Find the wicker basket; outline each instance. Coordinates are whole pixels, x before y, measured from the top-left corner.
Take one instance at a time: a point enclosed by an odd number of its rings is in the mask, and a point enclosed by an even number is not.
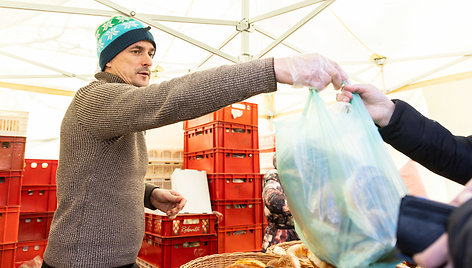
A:
[[[298,244],[303,243],[300,239],[295,241],[285,242],[270,246],[267,250],[266,253],[272,255],[280,256],[280,254],[275,253],[274,250],[275,247],[278,246],[285,250],[286,250],[291,246]],[[414,268],[422,268],[419,266],[417,266],[404,262],[397,265],[396,268],[403,268],[407,267]],[[317,267],[324,268],[335,268],[335,266],[325,262],[323,262],[321,266]],[[301,260],[300,259],[300,263],[302,267],[314,267],[308,261],[308,263]]]
[[[274,259],[278,260],[280,256],[271,254],[256,252],[236,252],[234,253],[229,253],[215,254],[202,257],[193,260],[179,267],[182,268],[223,268],[232,264],[238,260],[244,258],[250,258],[258,260],[266,263]]]

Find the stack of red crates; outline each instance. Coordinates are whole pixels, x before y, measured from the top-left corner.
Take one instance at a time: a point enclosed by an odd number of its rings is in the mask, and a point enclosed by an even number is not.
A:
[[[0,136],[0,267],[12,267],[14,266],[18,240],[18,227],[20,212],[21,188],[21,184],[23,173],[25,148],[26,138],[18,136]]]
[[[220,212],[223,216],[218,223],[218,253],[260,251],[262,247],[262,225],[263,221],[262,184],[262,174],[260,174],[258,135],[258,113],[257,104],[246,102],[241,102],[226,107],[217,111],[195,119],[184,122],[184,169],[206,170],[208,181],[212,210]]]
[[[165,215],[159,215],[151,213],[146,213],[145,234],[140,251],[138,255],[138,261],[142,260],[151,267],[156,267],[177,268],[186,263],[200,257],[217,253],[217,240],[215,224],[217,219],[216,214],[179,214],[176,218],[171,220]]]
[[[57,206],[56,189],[56,173],[58,160],[25,159],[25,166],[21,188],[21,203],[18,230],[18,241],[15,266],[18,267],[23,263],[32,259],[37,256],[42,257],[47,244],[48,235],[54,212]]]

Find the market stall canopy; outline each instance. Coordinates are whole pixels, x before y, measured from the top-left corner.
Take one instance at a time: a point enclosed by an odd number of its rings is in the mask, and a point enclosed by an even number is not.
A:
[[[0,78],[4,87],[9,88],[16,84],[73,91],[91,80],[96,70],[97,62],[94,32],[97,26],[112,15],[121,14],[132,16],[152,26],[157,42],[157,53],[154,60],[156,80],[170,78],[200,69],[263,57],[279,57],[304,52],[314,52],[323,54],[339,62],[348,72],[353,82],[372,82],[387,92],[415,82],[442,76],[467,72],[471,71],[472,36],[467,33],[472,23],[472,19],[468,14],[472,7],[472,2],[465,0],[447,2],[435,0],[425,1],[389,0],[385,1],[367,0],[321,0],[287,1],[262,0],[254,1],[181,0],[177,1],[73,0],[23,1],[0,1],[0,11],[2,16],[0,50]]]
[[[371,83],[396,97],[400,96],[428,115],[438,120],[457,134],[465,135],[472,132],[472,121],[465,116],[472,112],[468,102],[472,85],[472,36],[469,32],[472,25],[472,1],[406,0],[306,0],[302,1],[272,0],[186,0],[164,1],[138,0],[134,1],[118,0],[30,0],[8,1],[0,0],[0,109],[30,111],[28,134],[27,156],[43,158],[47,155],[57,156],[59,129],[62,116],[76,90],[92,81],[97,68],[96,43],[94,35],[97,26],[113,15],[128,15],[151,26],[157,45],[157,52],[153,62],[153,82],[158,82],[201,69],[264,57],[280,57],[304,53],[320,53],[336,61],[347,71],[352,83]],[[250,99],[259,104],[260,117],[269,123],[274,118],[300,110],[304,103],[307,90],[281,86],[277,93],[260,96]],[[329,89],[322,92],[328,100],[333,97],[334,90]]]

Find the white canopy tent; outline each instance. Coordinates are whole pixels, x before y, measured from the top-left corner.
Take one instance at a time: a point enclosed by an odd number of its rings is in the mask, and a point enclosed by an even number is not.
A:
[[[158,82],[201,69],[264,57],[280,57],[302,53],[320,53],[336,61],[347,71],[352,83],[371,83],[395,97],[408,101],[425,114],[440,122],[457,135],[472,134],[472,122],[466,117],[472,111],[467,102],[472,84],[472,35],[468,34],[472,25],[472,2],[467,0],[450,1],[426,0],[409,1],[405,0],[310,0],[300,1],[262,0],[198,0],[153,1],[149,0],[126,1],[122,0],[34,0],[0,1],[0,109],[30,111],[26,158],[58,158],[59,128],[62,116],[76,90],[91,81],[97,69],[97,61],[94,33],[97,26],[112,15],[121,14],[132,16],[151,26],[157,43],[153,82]],[[271,133],[270,119],[301,110],[307,90],[295,89],[281,85],[277,93],[254,97],[249,100],[258,103],[261,120],[259,134]],[[181,125],[175,125],[149,132],[149,146],[153,147],[163,145],[181,147],[182,139],[176,139],[176,132],[182,133]],[[461,187],[454,186],[444,187],[444,181],[421,169],[424,182],[434,181],[437,188],[429,188],[428,195],[445,201]],[[392,154],[399,168],[408,160],[392,150]],[[328,89],[322,92],[327,101],[333,101],[334,90]],[[438,194],[438,189],[452,189]]]

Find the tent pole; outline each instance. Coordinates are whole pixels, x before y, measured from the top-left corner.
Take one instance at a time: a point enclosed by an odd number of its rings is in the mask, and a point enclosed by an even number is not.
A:
[[[249,33],[251,25],[248,23],[249,13],[249,0],[242,0],[241,16],[242,18],[239,25],[236,26],[237,30],[241,32],[241,52],[239,58],[238,56],[239,62],[245,62],[250,61],[252,57],[250,53],[249,42]]]
[[[457,81],[467,79],[472,79],[472,71],[468,72],[467,72],[446,76],[442,77],[424,81],[419,82],[406,85],[396,89],[390,91],[389,94],[391,93],[395,93],[414,89],[421,88],[429,86],[434,85],[445,83],[453,81]]]
[[[319,6],[313,11],[311,12],[288,30],[273,42],[267,47],[264,49],[257,55],[254,57],[257,59],[261,58],[279,44],[300,28],[326,8],[330,5],[336,1],[334,0],[328,0]]]
[[[9,57],[25,62],[41,67],[47,69],[57,72],[61,74],[66,77],[76,78],[87,82],[90,82],[90,80],[69,72],[41,63],[33,61],[29,59],[23,58],[16,55],[11,54],[6,52],[0,51],[0,54]]]
[[[223,47],[227,45],[230,41],[240,33],[237,31],[236,31],[217,47],[217,49],[221,50]],[[211,53],[206,57],[198,64],[197,64],[196,68],[199,68],[211,58],[211,57],[215,54]]]
[[[73,96],[75,93],[75,91],[71,91],[58,89],[44,87],[27,85],[14,83],[1,82],[0,80],[0,88],[5,88],[9,89],[26,91],[30,92],[46,94],[65,96]]]
[[[248,20],[250,21],[248,22],[252,23],[270,18],[284,14],[292,11],[312,5],[327,0],[305,0],[307,1],[302,1],[298,3],[291,5],[285,7],[280,9],[276,10],[257,16]]]
[[[277,36],[268,32],[267,30],[263,29],[259,26],[254,25],[254,30],[260,33],[261,34],[266,36],[274,40],[278,39],[277,38]],[[294,45],[285,41],[280,43],[295,51],[299,53],[305,53],[307,52],[303,50],[294,46]]]
[[[119,12],[124,15],[132,17],[138,20],[156,28],[166,33],[176,37],[187,42],[207,51],[217,55],[234,63],[238,61],[236,58],[224,52],[214,48],[206,44],[179,32],[162,24],[153,21],[145,16],[136,14],[136,12],[128,9],[117,4],[111,1],[105,0],[95,0],[95,1],[111,8]]]
[[[49,5],[15,1],[4,1],[0,0],[0,8],[16,9],[23,10],[58,13],[66,14],[85,15],[93,16],[110,17],[121,14],[116,11],[111,11],[95,9],[90,9],[74,7],[58,6]],[[162,21],[179,22],[186,23],[205,24],[209,24],[231,26],[235,26],[237,23],[237,21],[213,19],[196,18],[176,16],[160,15],[150,14],[141,14],[144,16],[156,21]]]
[[[116,12],[112,11],[99,10],[73,7],[57,6],[42,4],[31,3],[27,2],[11,1],[0,1],[0,8],[4,8],[25,10],[47,12],[61,13],[70,14],[85,15],[109,17],[117,14]]]
[[[396,86],[391,89],[386,91],[387,93],[397,89],[400,88],[404,87],[412,83],[430,75],[440,71],[449,67],[457,64],[463,61],[468,60],[472,57],[468,55],[461,57],[446,64],[439,67],[433,69],[413,78],[406,81],[400,85]]]

